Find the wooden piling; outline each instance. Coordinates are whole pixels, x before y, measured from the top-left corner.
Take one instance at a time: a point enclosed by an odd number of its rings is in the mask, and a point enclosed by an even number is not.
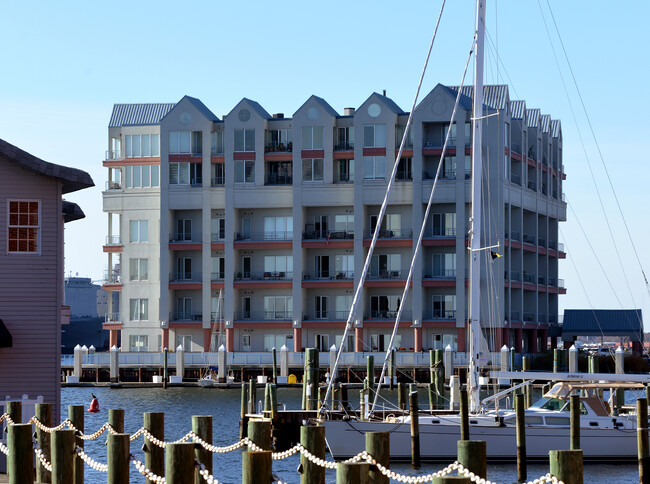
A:
[[[130,445],[129,434],[121,433],[117,434],[109,434],[107,441],[107,463],[108,467],[107,474],[107,484],[129,484],[130,456]]]
[[[570,450],[577,450],[581,448],[580,445],[580,396],[576,394],[570,396]]]
[[[108,421],[112,428],[118,433],[124,433],[124,409],[109,409],[108,414]]]
[[[387,432],[367,432],[365,435],[365,451],[374,458],[376,462],[387,468],[390,468],[390,434]],[[375,465],[369,467],[369,484],[389,484],[390,481],[388,477],[383,475]]]
[[[272,349],[272,375],[273,383],[277,385],[277,354],[276,349],[274,346]]]
[[[145,467],[158,476],[165,476],[165,449],[154,444],[145,436],[144,440],[145,452]],[[160,412],[145,412],[143,415],[143,426],[153,437],[164,442],[164,413]],[[147,484],[153,484],[153,482],[147,479]]]
[[[487,474],[486,441],[468,440],[459,440],[457,443],[457,457],[460,464],[461,464],[470,471],[482,478],[486,478]]]
[[[194,462],[194,443],[186,442],[181,443],[168,443],[165,450],[165,472],[167,484],[193,484],[195,471]]]
[[[444,407],[444,395],[445,389],[444,385],[445,381],[445,370],[444,366],[441,361],[437,365],[435,371],[435,376],[434,380],[435,388],[435,405],[438,410]],[[438,352],[439,350],[435,350]]]
[[[337,484],[369,484],[369,465],[366,463],[352,463],[340,462],[337,464],[336,481]]]
[[[583,457],[582,450],[551,450],[549,453],[550,473],[566,484],[583,484]]]
[[[6,412],[14,423],[19,424],[17,423],[22,423],[22,401],[8,401],[6,405]]]
[[[554,349],[553,352],[553,372],[556,373],[559,371],[560,361],[559,363],[560,354],[559,349]]]
[[[260,451],[256,452],[250,451],[244,451],[242,454],[242,484],[270,484],[272,481],[272,451]]]
[[[420,439],[419,432],[418,409],[418,395],[417,390],[409,393],[409,402],[411,425],[410,424],[411,438],[411,453],[412,459],[411,463],[413,468],[418,469],[420,468]]]
[[[51,462],[51,437],[50,433],[42,430],[37,425],[36,430],[36,440],[39,448],[48,462]],[[45,427],[52,427],[52,403],[37,403],[35,406],[35,416]],[[40,459],[36,459],[36,482],[43,483],[51,483],[51,472],[46,469],[42,464]]]
[[[524,397],[520,394],[515,395],[516,421],[516,434],[517,456],[517,473],[519,482],[525,482],[527,479],[527,462],[526,449],[525,426],[525,418]]]
[[[163,351],[163,389],[167,389],[168,377],[168,349],[166,346]]]
[[[200,416],[192,416],[192,431],[205,442],[209,444],[213,444],[213,421],[211,415],[204,415]],[[207,471],[211,474],[213,473],[213,455],[214,454],[200,445],[196,445],[194,454],[195,458],[204,465]],[[205,482],[202,476],[197,472],[195,471],[194,484],[204,484]]]
[[[427,385],[427,389],[429,405],[429,410],[431,411],[435,408],[436,404],[435,391],[435,387],[434,383],[428,383]]]
[[[365,389],[360,390],[360,412],[359,419],[363,421],[366,420],[366,397],[368,389],[364,388]]]
[[[248,413],[253,414],[257,413],[256,402],[257,397],[256,390],[256,379],[250,379],[249,381],[248,398]]]
[[[33,454],[32,433],[32,424],[16,423],[8,426],[7,443],[8,450],[7,465],[7,471],[10,484],[30,484],[34,482]]]
[[[318,382],[319,364],[319,353],[317,348],[305,348],[305,374],[304,378],[305,384],[305,410],[317,410],[317,394],[316,394]]]
[[[274,422],[277,418],[277,406],[278,408],[277,399],[277,387],[275,383],[271,385],[270,390],[271,417]]]
[[[533,386],[532,381],[530,384],[526,385],[524,391],[526,392],[524,393],[525,399],[525,407],[528,408],[533,404]]]
[[[510,349],[509,355],[510,357],[510,371],[515,371],[516,367],[516,363],[515,365],[516,359],[516,355],[515,348],[513,347],[511,348]]]
[[[68,410],[68,418],[79,432],[84,433],[84,416],[85,410],[84,406],[78,405],[69,405]],[[74,484],[84,484],[84,462],[80,459],[75,459],[75,477]],[[76,446],[84,449],[84,440],[77,436],[76,441]]]
[[[432,482],[432,484],[471,484],[472,480],[468,477],[462,476],[456,476],[448,475],[441,477],[435,477]]]
[[[369,391],[368,394],[370,399],[373,399],[374,387],[374,356],[368,354],[367,359],[366,378],[368,383],[367,383]]]
[[[304,447],[312,454],[321,459],[325,459],[326,448],[325,439],[325,427],[321,426],[301,426],[300,431],[300,444]],[[325,468],[313,463],[302,454],[300,460],[302,468],[300,480],[301,484],[325,484]]]
[[[644,484],[650,482],[650,454],[648,438],[648,406],[647,399],[643,398],[639,398],[637,401],[637,440],[638,456],[639,478],[639,483]]]
[[[270,419],[260,418],[250,419],[248,423],[248,438],[257,446],[264,450],[271,450],[272,434],[272,427]]]
[[[51,434],[51,458],[52,470],[51,474],[52,480],[52,484],[69,484],[75,482],[75,467],[74,463],[75,459],[75,431],[68,429],[63,430],[54,430]]]
[[[530,356],[522,356],[522,371],[530,371]]]
[[[247,416],[246,418],[248,407],[248,395],[247,391],[248,387],[246,383],[242,381],[241,388],[241,397],[240,406],[241,404],[240,413],[240,439],[246,438],[247,428]]]
[[[407,390],[406,383],[404,382],[399,382],[398,385],[398,408],[401,410],[406,410],[407,393],[406,388]]]
[[[271,410],[270,408],[271,404],[270,399],[270,383],[266,383],[264,389],[264,402],[263,411],[265,414]]]
[[[463,388],[460,391],[460,440],[469,440],[470,436],[469,421],[469,414],[468,395],[467,390]]]
[[[394,382],[396,374],[396,353],[394,347],[391,351],[390,356],[390,373],[389,371],[390,379],[390,385],[389,383],[390,390],[394,390]]]

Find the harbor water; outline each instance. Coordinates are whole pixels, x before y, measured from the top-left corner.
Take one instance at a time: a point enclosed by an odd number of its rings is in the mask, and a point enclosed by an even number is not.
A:
[[[239,441],[240,389],[231,389],[172,387],[165,390],[158,388],[67,387],[62,389],[62,411],[61,420],[67,418],[68,405],[84,405],[87,409],[91,400],[91,391],[99,398],[100,413],[85,413],[85,434],[91,434],[108,421],[108,408],[121,408],[125,410],[125,432],[133,433],[143,426],[143,412],[165,412],[165,441],[178,440],[191,429],[191,416],[196,415],[213,415],[213,445],[224,446]],[[615,481],[619,484],[638,483],[638,468],[636,464],[585,464],[584,474],[585,482],[594,483]],[[233,484],[241,481],[241,449],[227,454],[213,454],[214,477],[222,484]],[[297,470],[300,460],[298,454],[289,458],[273,462],[273,472],[283,481],[291,484],[301,482]],[[488,479],[501,483],[513,483],[517,481],[516,463],[488,465]],[[302,391],[296,388],[278,388],[278,404],[286,404],[287,408],[300,408]],[[85,450],[93,459],[106,464],[106,433],[94,441],[86,441]],[[409,463],[391,464],[391,469],[399,473],[409,475],[423,475],[442,469],[446,464],[425,464],[417,471],[411,469]],[[106,483],[106,474],[85,466],[85,483]],[[528,464],[528,479],[532,480],[548,472],[548,464]],[[140,460],[144,461],[143,441],[141,437],[131,443],[131,451]],[[131,482],[144,482],[144,478],[131,466]],[[328,470],[326,480],[328,484],[334,484],[336,480],[335,470]],[[428,397],[424,391],[420,390],[419,401],[422,406]],[[394,393],[386,390],[385,395],[391,401],[396,400]],[[634,395],[625,395],[630,403],[634,402]],[[568,448],[568,443],[558,443],[558,448]]]

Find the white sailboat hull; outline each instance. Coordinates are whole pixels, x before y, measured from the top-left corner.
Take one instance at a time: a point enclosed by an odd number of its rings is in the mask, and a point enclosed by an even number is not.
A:
[[[347,459],[365,450],[365,433],[372,431],[390,432],[390,458],[394,461],[411,461],[411,449],[410,423],[342,421],[329,420],[324,422],[327,443],[332,456],[337,460]],[[581,428],[581,446],[585,460],[610,461],[637,460],[636,429],[592,428]],[[452,461],[456,460],[460,429],[458,424],[421,424],[419,426],[421,460],[426,461]],[[491,461],[516,461],[516,426],[495,426],[471,426],[470,435],[471,440],[484,440],[487,444],[487,458]],[[526,426],[526,442],[527,460],[548,460],[549,450],[561,450],[570,448],[569,427]]]

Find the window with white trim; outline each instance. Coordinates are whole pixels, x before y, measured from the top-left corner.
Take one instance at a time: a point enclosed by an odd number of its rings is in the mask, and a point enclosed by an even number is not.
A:
[[[148,344],[148,335],[129,335],[129,351],[134,352],[145,352],[149,351]]]
[[[303,173],[302,180],[308,182],[319,181],[323,181],[323,159],[302,159],[302,167]]]
[[[264,217],[264,240],[271,240],[275,239],[279,240],[285,240],[293,238],[293,216],[281,216],[279,217]]]
[[[191,151],[191,131],[169,131],[169,154],[189,154]]]
[[[128,165],[125,167],[126,177],[126,188],[140,188],[159,187],[159,165]]]
[[[148,280],[148,258],[130,258],[129,261],[129,281],[143,281]]]
[[[315,319],[327,319],[328,315],[329,297],[327,296],[315,296]]]
[[[322,149],[324,148],[323,133],[323,126],[302,126],[302,150],[311,150]]]
[[[386,160],[385,156],[363,156],[364,168],[364,179],[385,179],[386,175]]]
[[[293,256],[264,256],[264,266],[265,276],[267,273],[275,276],[280,275],[284,275],[284,277],[292,277],[293,267]]]
[[[255,161],[251,160],[236,160],[234,163],[234,169],[235,183],[255,183]]]
[[[223,131],[215,131],[211,133],[211,155],[220,155],[224,154],[224,146]]]
[[[264,319],[291,319],[293,310],[292,301],[292,296],[264,296],[264,305],[265,315]]]
[[[28,200],[8,200],[8,227],[7,238],[8,244],[7,249],[8,253],[31,253],[38,254],[40,251],[40,201]]]
[[[455,319],[456,315],[456,295],[433,295],[433,319]]]
[[[137,243],[148,242],[148,220],[130,220],[130,235],[129,242],[133,243]]]
[[[372,124],[370,125],[364,125],[364,147],[386,147],[386,124]]]
[[[125,135],[126,149],[126,158],[153,157],[158,157],[160,154],[159,149],[159,134],[144,134],[140,135]]]
[[[324,352],[329,351],[329,334],[316,334],[315,337],[315,346],[319,351]]]
[[[251,152],[255,151],[255,130],[251,129],[234,129],[234,151],[239,152]]]
[[[144,321],[148,320],[148,299],[135,298],[129,300],[130,304],[130,321]]]

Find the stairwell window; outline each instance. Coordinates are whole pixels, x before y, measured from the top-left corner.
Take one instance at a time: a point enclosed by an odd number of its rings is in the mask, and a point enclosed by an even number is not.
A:
[[[189,154],[191,151],[191,131],[169,131],[169,154]]]
[[[11,200],[7,202],[9,211],[8,218],[9,222],[7,239],[8,243],[8,253],[31,253],[36,254],[40,253],[40,201],[26,200],[21,201]]]
[[[148,299],[137,299],[130,299],[130,321],[144,321],[148,320]]]
[[[302,165],[303,173],[302,180],[308,182],[323,181],[323,159],[302,159]]]
[[[247,129],[234,129],[234,151],[239,152],[255,152],[255,130]]]
[[[384,156],[363,156],[364,164],[364,179],[385,179],[386,171],[386,160]]]
[[[224,155],[224,148],[223,131],[215,131],[211,133],[211,155]]]
[[[302,150],[316,150],[324,148],[323,135],[323,126],[302,126]]]
[[[130,236],[129,241],[132,243],[137,243],[148,242],[148,220],[130,220]]]
[[[235,183],[255,183],[255,173],[254,169],[255,165],[255,161],[249,160],[245,161],[234,161],[235,174]]]
[[[364,125],[364,147],[386,147],[386,124],[373,124],[371,125]]]

